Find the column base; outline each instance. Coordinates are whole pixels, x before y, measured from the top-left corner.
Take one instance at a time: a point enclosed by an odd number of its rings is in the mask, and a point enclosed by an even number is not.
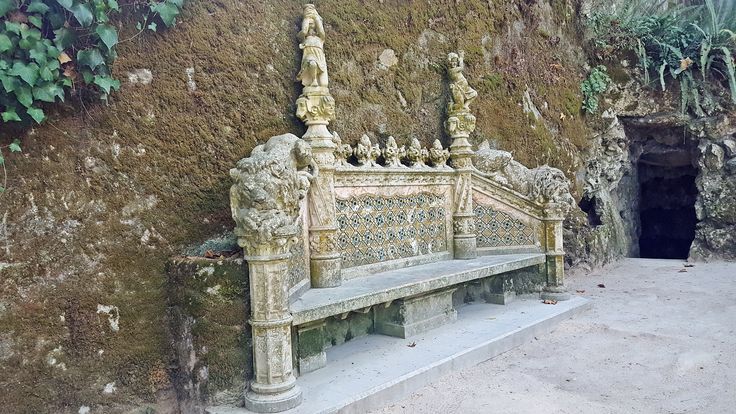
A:
[[[469,237],[465,236],[455,236],[453,240],[454,244],[454,259],[462,259],[464,260],[477,258],[477,251],[476,238],[474,234]]]
[[[297,385],[286,391],[274,394],[269,394],[257,393],[250,389],[246,392],[244,400],[245,402],[245,408],[251,411],[261,413],[275,413],[285,411],[300,405],[302,401],[302,391]]]
[[[571,295],[564,286],[548,286],[544,287],[540,295],[540,299],[544,300],[565,301],[570,299]]]

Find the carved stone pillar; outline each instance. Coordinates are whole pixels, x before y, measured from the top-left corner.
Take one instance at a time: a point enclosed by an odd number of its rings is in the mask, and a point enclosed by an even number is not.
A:
[[[251,307],[251,324],[253,336],[254,379],[245,395],[245,407],[249,410],[257,412],[278,412],[287,410],[301,404],[302,394],[293,372],[291,326],[292,318],[288,308],[288,296],[285,279],[288,272],[288,262],[291,255],[289,248],[296,234],[277,237],[270,242],[253,245],[244,239],[241,243],[245,249],[245,258],[248,264],[249,272]]]
[[[469,109],[469,104],[477,97],[477,93],[468,83],[463,73],[464,67],[464,52],[448,54],[448,73],[450,81],[451,101],[448,105],[448,118],[445,123],[445,128],[452,141],[450,148],[450,160],[457,173],[454,204],[455,210],[453,217],[454,241],[454,258],[459,259],[471,259],[477,257],[477,253],[472,194],[472,173],[473,169],[472,158],[474,153],[468,140],[469,136],[475,129],[476,119]]]
[[[332,135],[326,128],[335,115],[335,102],[328,89],[328,75],[326,58],[324,52],[325,33],[322,20],[314,5],[307,3],[304,7],[304,16],[299,36],[301,40],[300,47],[303,51],[300,71],[297,77],[303,85],[303,92],[296,102],[296,114],[308,127],[303,139],[311,145],[315,163],[319,173],[312,184],[308,198],[309,236],[311,286],[319,288],[340,286],[341,282],[341,257],[336,245],[337,228],[334,188],[335,146]]]
[[[471,259],[477,257],[477,253],[475,229],[475,219],[473,211],[472,188],[472,158],[473,153],[467,140],[467,135],[452,134],[453,142],[450,148],[450,156],[451,164],[458,174],[456,179],[453,221],[454,258],[459,259]]]
[[[570,295],[564,285],[564,260],[563,237],[563,222],[565,214],[565,207],[556,203],[548,203],[545,208],[544,228],[545,240],[546,266],[546,286],[542,289],[541,298],[547,300],[551,300],[562,301],[570,299]]]
[[[233,182],[230,191],[231,210],[236,226],[234,231],[249,267],[251,310],[250,323],[253,335],[254,378],[245,394],[245,405],[249,410],[257,412],[280,412],[300,405],[302,396],[293,372],[291,326],[292,319],[289,309],[286,279],[288,273],[289,247],[296,239],[299,227],[300,213],[300,202],[307,194],[314,171],[311,147],[303,140],[290,133],[270,138],[267,142],[254,148],[250,156],[240,160],[230,172]]]

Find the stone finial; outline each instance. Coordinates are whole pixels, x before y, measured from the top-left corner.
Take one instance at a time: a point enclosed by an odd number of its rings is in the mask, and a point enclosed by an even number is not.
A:
[[[385,162],[385,166],[391,168],[407,168],[401,163],[401,159],[405,157],[406,153],[406,150],[404,146],[398,147],[395,140],[393,136],[389,136],[387,140],[385,148],[383,150],[383,155]]]
[[[247,254],[256,247],[294,236],[297,232],[300,207],[299,203],[306,195],[315,170],[311,148],[305,141],[292,134],[285,134],[269,138],[267,143],[254,147],[250,157],[241,159],[234,168],[229,171],[234,182],[230,190],[232,216],[236,224],[235,233],[241,246],[245,248]]]
[[[450,156],[449,150],[443,148],[441,143],[438,139],[433,142],[433,146],[429,150],[429,160],[435,168],[449,168],[447,165],[447,161]]]
[[[448,109],[449,113],[460,111],[468,112],[470,103],[477,97],[477,91],[472,88],[469,84],[463,73],[464,69],[464,51],[461,50],[457,53],[452,52],[448,54],[448,73],[450,80],[450,88],[452,100]]]
[[[325,32],[322,19],[313,4],[304,4],[303,18],[300,31],[297,35],[301,41],[299,46],[303,51],[300,70],[297,77],[305,88],[309,88],[328,87],[328,76],[326,59],[324,51]]]
[[[348,144],[343,144],[341,139],[337,132],[332,131],[334,145],[336,146],[335,151],[335,160],[336,158],[335,166],[349,166],[348,158],[353,155],[353,148]]]
[[[409,147],[406,152],[406,158],[411,166],[414,168],[427,168],[426,161],[429,155],[427,148],[422,148],[420,143],[417,138],[413,138]]]
[[[325,124],[334,119],[335,113],[335,102],[329,92],[327,64],[324,51],[325,33],[322,19],[313,4],[305,4],[301,29],[298,35],[300,42],[299,48],[303,51],[300,70],[296,76],[303,86],[303,93],[297,100],[297,116],[309,125],[316,124]]]
[[[461,49],[458,53],[448,53],[448,75],[450,83],[451,100],[447,108],[448,117],[445,123],[445,128],[452,141],[450,148],[452,166],[461,169],[467,169],[472,167],[470,157],[472,153],[472,148],[468,140],[469,135],[475,130],[476,118],[470,111],[470,104],[478,96],[477,91],[470,86],[464,75],[464,53]]]
[[[354,154],[358,162],[358,165],[366,167],[379,167],[380,165],[376,161],[381,152],[378,144],[372,144],[369,136],[364,134],[354,150]]]

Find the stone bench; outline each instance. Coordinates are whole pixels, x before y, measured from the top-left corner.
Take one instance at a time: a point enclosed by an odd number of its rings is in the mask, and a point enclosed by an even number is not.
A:
[[[475,128],[475,118],[468,106],[477,95],[463,75],[463,53],[449,53],[448,58],[451,97],[445,122],[449,149],[443,147],[440,136],[426,149],[415,137],[404,147],[388,136],[379,145],[364,134],[353,147],[327,128],[335,113],[335,102],[328,90],[322,22],[313,5],[306,5],[301,35],[304,54],[299,78],[304,88],[296,103],[296,114],[308,127],[302,139],[290,134],[275,136],[257,147],[230,172],[234,182],[229,193],[236,234],[248,265],[253,345],[254,377],[245,396],[245,408],[256,412],[278,412],[294,407],[302,401],[296,375],[321,368],[326,362],[324,349],[360,334],[377,333],[407,337],[455,319],[455,307],[468,296],[503,303],[511,292],[499,276],[530,268],[542,277],[543,297],[565,300],[563,281],[562,221],[571,201],[567,181],[561,171],[544,166],[530,170],[512,159],[511,154],[493,149],[485,142],[474,151],[468,139]]]

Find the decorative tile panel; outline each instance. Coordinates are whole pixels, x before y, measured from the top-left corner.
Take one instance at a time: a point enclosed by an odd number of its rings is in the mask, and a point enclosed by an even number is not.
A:
[[[396,259],[413,257],[448,250],[446,235],[446,221],[447,213],[443,196],[426,193],[386,197],[372,194],[366,194],[337,200],[338,242],[342,257],[342,267],[346,268]]]
[[[492,207],[483,205],[476,202],[474,207],[477,247],[527,246],[536,244],[536,234],[534,228],[504,212],[493,209]]]

